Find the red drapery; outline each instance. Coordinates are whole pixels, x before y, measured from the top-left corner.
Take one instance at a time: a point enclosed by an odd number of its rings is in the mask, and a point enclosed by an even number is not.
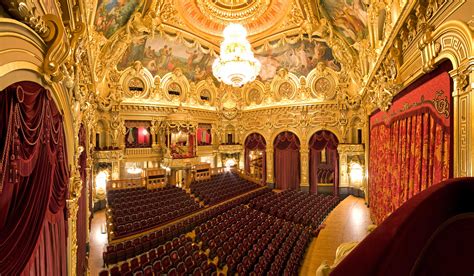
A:
[[[263,152],[262,157],[263,183],[266,183],[266,142],[264,137],[258,133],[252,133],[246,138],[245,143],[245,159],[244,157],[245,163],[245,172],[249,173],[250,171],[250,160],[249,155],[250,151],[258,150]]]
[[[79,145],[85,148],[84,149],[79,157],[79,163],[80,167],[79,169],[81,178],[83,184],[80,197],[78,203],[79,203],[79,207],[77,215],[77,246],[78,244],[77,253],[77,275],[84,275],[87,265],[85,261],[86,257],[87,227],[87,198],[86,200],[87,192],[87,182],[88,178],[86,168],[87,164],[86,141],[86,133],[85,129],[83,125],[80,126],[78,137],[79,135]]]
[[[300,142],[298,138],[294,133],[288,132],[281,132],[276,138],[274,144],[274,161],[275,179],[276,189],[299,189],[300,181]]]
[[[402,92],[401,97],[395,101],[388,112],[379,112],[370,117],[369,188],[369,196],[372,215],[376,222],[379,223],[406,201],[414,195],[432,185],[449,178],[451,154],[450,129],[451,83],[445,65],[440,68]]]
[[[37,84],[29,82],[22,82],[10,86],[0,93],[0,148],[1,152],[0,215],[0,275],[66,275],[66,243],[67,229],[66,220],[66,206],[67,186],[69,175],[66,156],[62,118],[50,96],[49,92]]]
[[[317,186],[319,178],[325,182],[334,183],[334,195],[338,195],[339,177],[339,155],[337,151],[338,141],[337,137],[332,132],[323,130],[324,131],[319,131],[313,135],[309,143],[310,153],[309,163],[310,165],[310,193],[317,193]],[[326,162],[321,162],[321,153],[324,148],[327,156]]]

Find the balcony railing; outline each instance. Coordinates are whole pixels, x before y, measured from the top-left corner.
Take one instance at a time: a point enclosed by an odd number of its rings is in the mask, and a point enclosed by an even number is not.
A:
[[[135,156],[152,155],[153,153],[152,148],[126,148],[125,150],[125,154],[128,156]]]

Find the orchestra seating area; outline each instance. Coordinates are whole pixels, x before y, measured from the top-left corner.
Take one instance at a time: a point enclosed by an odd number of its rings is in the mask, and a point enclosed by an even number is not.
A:
[[[297,274],[300,262],[311,236],[309,229],[291,222],[285,221],[253,209],[240,205],[203,224],[195,229],[196,236],[195,241],[200,243],[202,250],[208,250],[209,258],[214,259],[217,255],[217,264],[219,268],[227,267],[227,274],[232,276],[235,272],[242,276],[254,271],[258,275],[266,274],[273,275],[293,275]]]
[[[336,196],[320,194],[316,195],[294,190],[286,190],[278,193],[272,192],[264,194],[251,200],[249,206],[255,209],[286,220],[312,227],[313,229],[317,229],[331,210],[335,208],[340,203],[340,198]]]
[[[238,174],[229,172],[213,176],[208,180],[192,182],[190,186],[191,192],[201,200],[207,205],[212,205],[247,192],[255,189],[259,187],[258,185],[246,180],[239,177]]]
[[[226,173],[212,177],[209,181],[191,183],[191,191],[207,204],[212,205],[192,214],[134,238],[109,244],[103,254],[104,263],[108,268],[99,275],[209,275],[222,273],[226,275],[297,275],[307,247],[312,238],[313,230],[317,228],[330,211],[340,202],[338,197],[323,195],[312,195],[303,192],[293,191],[274,192],[267,188],[262,188],[241,178],[235,173]],[[129,209],[135,209],[142,204],[147,207],[142,209],[153,216],[155,209],[154,202],[162,201],[168,204],[176,203],[180,195],[186,195],[183,189],[168,187],[154,191],[148,191],[137,188],[112,192],[108,197],[111,206],[125,206],[127,199],[134,203],[127,205]],[[168,195],[165,197],[151,196],[146,193]],[[113,209],[112,215],[116,215],[118,209]],[[220,204],[215,204],[226,199],[230,200]],[[175,209],[188,209],[184,206]]]
[[[154,248],[161,244],[164,244],[166,241],[185,233],[192,231],[196,226],[213,218],[234,207],[247,202],[252,198],[263,194],[270,191],[267,189],[260,189],[262,190],[257,190],[235,199],[209,209],[204,210],[177,222],[136,238],[132,240],[110,244],[107,246],[106,250],[103,254],[104,264],[109,265],[124,261],[148,251],[150,248]]]
[[[114,266],[108,270],[102,271],[100,275],[190,275],[210,275],[218,270],[231,275],[238,273],[240,275],[247,275],[251,272],[257,275],[267,274],[272,275],[293,275],[297,274],[300,263],[311,237],[309,228],[283,220],[247,207],[242,204],[224,212],[230,205],[219,208],[220,214],[202,223],[192,232],[186,235],[182,234],[178,237],[168,236],[164,243],[147,251],[139,257],[132,256],[126,261]],[[216,215],[219,211],[214,211],[201,217]]]
[[[166,187],[149,190],[143,187],[129,189],[113,190],[108,193],[108,222],[112,224],[112,229],[114,233],[114,238],[126,236],[161,224],[196,211],[202,208],[186,191],[176,187]]]

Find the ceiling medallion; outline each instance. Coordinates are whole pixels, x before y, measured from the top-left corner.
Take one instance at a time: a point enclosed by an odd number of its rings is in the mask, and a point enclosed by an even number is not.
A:
[[[240,87],[246,83],[253,81],[259,73],[261,68],[261,63],[255,58],[248,40],[247,39],[247,32],[241,24],[230,24],[223,30],[224,40],[221,45],[220,52],[220,57],[217,57],[213,64],[212,69],[214,75],[218,80],[234,87]]]
[[[250,37],[263,33],[275,28],[284,19],[291,9],[291,5],[296,4],[289,0],[195,0],[191,1],[187,0],[175,0],[176,8],[180,16],[188,27],[201,36],[205,36],[209,39],[209,36],[220,37],[225,27],[230,23],[241,23],[247,31]]]
[[[198,5],[199,9],[203,14],[208,16],[212,20],[219,21],[225,25],[229,20],[234,21],[243,21],[247,19],[252,20],[252,18],[257,18],[263,14],[267,10],[269,1],[263,0],[197,0]]]

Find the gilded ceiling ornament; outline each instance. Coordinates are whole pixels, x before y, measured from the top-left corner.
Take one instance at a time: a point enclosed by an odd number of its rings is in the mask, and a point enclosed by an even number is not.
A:
[[[238,0],[231,1],[223,0],[218,0],[214,1],[206,0],[189,1],[183,0],[176,0],[176,7],[181,18],[185,21],[187,26],[201,34],[205,30],[204,35],[215,37],[220,37],[223,30],[228,23],[241,23],[248,31],[249,36],[253,36],[273,28],[284,18],[290,9],[290,5],[294,5],[293,0],[248,0],[250,1]]]

